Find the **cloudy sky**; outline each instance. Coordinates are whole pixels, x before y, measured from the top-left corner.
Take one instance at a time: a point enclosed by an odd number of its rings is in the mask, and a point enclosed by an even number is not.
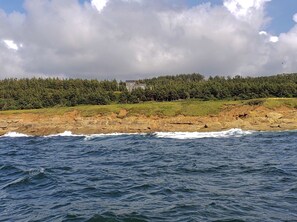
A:
[[[110,79],[136,79],[167,74],[191,73],[195,72],[207,75],[245,75],[253,76],[297,72],[297,0],[135,0],[0,0],[0,79],[11,77],[31,77],[35,76]]]

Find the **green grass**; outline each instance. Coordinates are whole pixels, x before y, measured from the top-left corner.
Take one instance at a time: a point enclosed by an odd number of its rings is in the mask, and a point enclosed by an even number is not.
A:
[[[84,105],[73,107],[58,107],[42,109],[30,110],[23,110],[1,111],[0,114],[4,115],[7,114],[27,114],[25,113],[44,115],[61,115],[66,114],[69,112],[76,111],[80,112],[82,116],[108,115],[113,113],[118,114],[120,110],[124,109],[128,111],[128,116],[142,115],[149,116],[175,116],[179,115],[190,116],[200,116],[213,115],[218,113],[228,105],[240,105],[257,104],[260,100],[264,107],[273,109],[282,106],[287,106],[293,108],[297,108],[297,99],[295,98],[290,99],[286,98],[271,98],[269,99],[260,99],[244,101],[227,101],[223,100],[211,101],[189,100],[185,100],[170,102],[148,102],[136,104],[123,104],[101,105]]]
[[[297,98],[269,98],[271,99],[266,99],[264,103],[264,106],[268,108],[277,108],[282,106],[286,106],[292,108],[297,108]]]

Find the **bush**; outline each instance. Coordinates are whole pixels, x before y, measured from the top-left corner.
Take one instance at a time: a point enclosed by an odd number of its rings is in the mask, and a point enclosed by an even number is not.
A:
[[[245,103],[246,105],[253,106],[259,106],[264,104],[264,100],[260,100],[258,99],[256,100],[252,100]]]

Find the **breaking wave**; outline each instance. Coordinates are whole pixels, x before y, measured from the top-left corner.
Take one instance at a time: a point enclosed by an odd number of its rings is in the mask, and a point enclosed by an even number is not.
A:
[[[245,135],[249,135],[255,132],[256,131],[246,131],[239,129],[231,129],[226,131],[210,132],[161,132],[155,133],[156,137],[161,138],[183,139],[189,139],[208,138],[221,138],[236,137],[240,137]]]
[[[97,134],[87,135],[85,136],[85,140],[91,140],[96,138],[109,137],[125,136],[141,135],[149,135],[146,133],[111,133],[107,134]]]
[[[9,132],[0,137],[8,137],[15,138],[28,137],[32,137],[32,136],[20,133],[14,132]]]
[[[239,137],[252,134],[256,131],[246,131],[239,129],[229,129],[231,130],[212,132],[167,132],[145,133],[120,133],[98,134],[92,134],[88,135],[84,134],[74,134],[70,131],[66,131],[63,133],[55,134],[44,136],[45,138],[56,137],[84,137],[85,140],[89,140],[97,138],[109,137],[128,136],[138,135],[155,137],[158,138],[181,139],[188,139],[211,138],[218,138]],[[15,132],[10,132],[0,137],[9,137],[13,138],[28,137],[33,137],[33,136]]]
[[[80,134],[82,135],[78,134],[74,134],[70,131],[65,131],[65,132],[57,134],[47,135],[49,136],[43,136],[47,138],[48,137],[83,137],[86,135]]]

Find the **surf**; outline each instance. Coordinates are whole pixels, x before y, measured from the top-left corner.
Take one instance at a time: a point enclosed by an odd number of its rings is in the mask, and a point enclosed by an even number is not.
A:
[[[213,138],[219,138],[238,137],[250,135],[257,131],[248,131],[240,129],[234,128],[236,129],[225,130],[227,131],[204,132],[166,132],[144,133],[119,133],[97,134],[75,134],[70,131],[66,131],[62,133],[47,135],[42,137],[46,138],[63,137],[84,137],[85,140],[89,140],[97,138],[108,137],[132,136],[148,136],[157,138],[180,139],[180,140],[185,139],[190,139]],[[16,138],[37,137],[37,136],[30,135],[16,132],[9,132],[0,137]]]

